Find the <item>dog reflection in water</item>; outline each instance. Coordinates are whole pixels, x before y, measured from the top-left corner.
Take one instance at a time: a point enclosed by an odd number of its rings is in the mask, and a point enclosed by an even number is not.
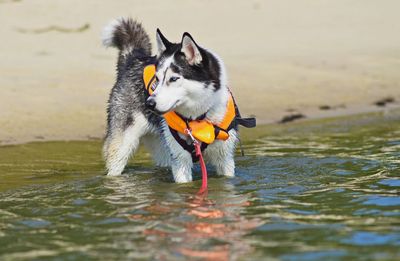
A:
[[[208,195],[190,195],[184,192],[192,190],[181,186],[165,186],[165,188],[152,188],[151,182],[143,181],[142,185],[132,181],[134,177],[119,179],[107,179],[106,187],[115,191],[109,197],[110,203],[124,205],[118,215],[124,216],[144,227],[143,234],[149,244],[153,244],[152,248],[157,250],[152,258],[158,259],[178,253],[189,258],[200,258],[206,260],[228,260],[235,259],[253,250],[241,237],[262,224],[260,219],[250,219],[242,215],[250,204],[247,195],[237,195],[232,184],[225,184],[222,179],[220,184],[213,184],[213,187],[219,187],[218,191],[210,191]],[[127,209],[138,214],[127,214]]]

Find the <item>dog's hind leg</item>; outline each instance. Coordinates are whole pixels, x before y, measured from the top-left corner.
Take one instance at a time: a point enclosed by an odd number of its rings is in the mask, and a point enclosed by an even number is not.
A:
[[[124,130],[116,129],[111,131],[107,136],[104,145],[103,151],[106,162],[106,167],[108,171],[107,175],[112,176],[117,176],[121,174],[125,167],[132,153],[136,151],[139,146],[140,138],[147,132],[148,128],[148,121],[142,114],[138,114],[134,119],[133,123]]]
[[[159,134],[151,134],[149,133],[143,137],[143,143],[147,149],[151,152],[153,159],[157,166],[162,167],[166,167],[171,166],[171,157],[172,157],[169,149],[162,141]]]

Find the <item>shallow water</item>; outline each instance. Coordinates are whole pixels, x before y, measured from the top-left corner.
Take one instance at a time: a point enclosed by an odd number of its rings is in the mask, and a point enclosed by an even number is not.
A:
[[[366,116],[355,119],[312,124],[289,125],[272,131],[264,128],[257,131],[259,138],[245,144],[246,156],[237,156],[237,177],[231,179],[210,177],[208,197],[194,197],[201,180],[185,185],[173,184],[168,170],[153,167],[147,154],[143,152],[131,162],[125,176],[118,178],[108,178],[103,175],[103,165],[100,155],[100,141],[35,143],[0,148],[0,260],[114,260],[135,259],[174,260],[261,260],[266,259],[299,260],[374,259],[391,260],[400,258],[400,117]]]

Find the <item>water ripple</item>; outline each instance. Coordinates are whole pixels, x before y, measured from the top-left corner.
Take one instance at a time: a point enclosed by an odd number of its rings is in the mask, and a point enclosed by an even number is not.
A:
[[[116,178],[105,177],[98,153],[101,144],[87,143],[89,150],[84,152],[89,160],[85,163],[78,152],[82,147],[75,144],[62,144],[66,154],[59,152],[52,158],[26,160],[25,164],[15,165],[15,172],[11,169],[13,165],[0,161],[0,170],[4,170],[4,176],[21,175],[24,185],[28,179],[32,185],[0,192],[0,260],[62,259],[85,260],[95,259],[110,260],[140,259],[187,260],[197,259],[220,260],[262,260],[266,259],[297,260],[344,259],[400,259],[399,219],[400,215],[399,176],[399,123],[385,124],[363,128],[331,130],[331,132],[308,131],[296,133],[270,135],[245,146],[246,156],[237,157],[237,175],[234,179],[217,178],[212,170],[208,195],[201,197],[194,194],[200,185],[199,173],[195,174],[197,181],[189,184],[176,184],[171,182],[171,175],[168,170],[152,166],[148,157],[142,157],[129,166],[126,175]],[[36,152],[38,148],[26,146],[24,150]],[[19,155],[16,148],[12,153]]]

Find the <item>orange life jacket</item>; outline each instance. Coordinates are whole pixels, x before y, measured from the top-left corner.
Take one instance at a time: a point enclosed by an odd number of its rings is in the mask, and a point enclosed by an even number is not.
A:
[[[179,115],[176,112],[172,111],[165,113],[163,116],[166,122],[170,128],[182,134],[187,135],[185,131],[186,129],[190,129],[193,136],[199,141],[208,144],[214,143],[215,139],[222,140],[227,140],[229,137],[229,128],[234,120],[235,120],[236,114],[235,104],[232,95],[230,95],[227,105],[227,109],[225,115],[223,119],[219,124],[215,124],[206,119],[186,121]],[[150,96],[154,91],[156,86],[155,77],[156,67],[152,64],[144,67],[143,78],[145,87]]]

